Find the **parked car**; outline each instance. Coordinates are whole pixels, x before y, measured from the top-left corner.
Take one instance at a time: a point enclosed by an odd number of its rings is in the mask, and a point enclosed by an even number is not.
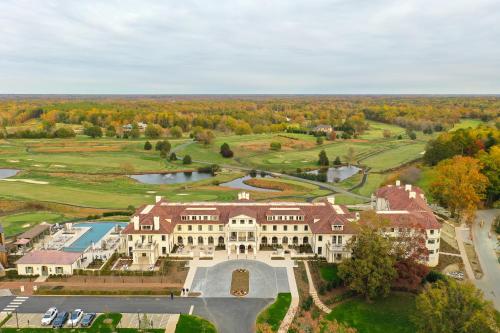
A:
[[[83,317],[80,324],[82,328],[83,327],[89,327],[91,326],[93,322],[96,317],[96,313],[86,313]]]
[[[70,313],[69,318],[67,324],[67,326],[74,327],[76,327],[82,318],[84,314],[83,310],[81,309],[75,309]]]
[[[52,307],[48,309],[44,315],[41,320],[41,325],[43,326],[47,326],[51,324],[56,317],[58,313],[57,309],[54,307]]]
[[[69,313],[67,312],[59,312],[56,317],[52,323],[52,327],[55,328],[62,328],[67,321],[69,317]]]

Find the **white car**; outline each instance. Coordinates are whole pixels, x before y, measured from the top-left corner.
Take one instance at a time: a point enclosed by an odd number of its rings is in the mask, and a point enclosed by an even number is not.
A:
[[[84,314],[84,313],[82,309],[76,309],[71,312],[68,320],[66,324],[67,327],[76,327],[82,318]]]
[[[52,307],[48,309],[42,318],[41,323],[42,326],[46,326],[50,325],[57,315],[58,313],[57,309],[54,307]]]

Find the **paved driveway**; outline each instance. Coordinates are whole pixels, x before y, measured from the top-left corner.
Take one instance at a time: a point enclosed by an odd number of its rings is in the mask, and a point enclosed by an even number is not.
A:
[[[254,333],[255,319],[257,315],[264,307],[273,302],[272,298],[208,298],[186,297],[176,297],[172,300],[168,297],[116,297],[84,296],[32,296],[17,308],[18,314],[33,313],[43,314],[50,306],[55,306],[60,310],[70,311],[76,308],[82,308],[86,311],[100,313],[104,312],[139,313],[156,313],[160,314],[165,313],[169,314],[186,313],[193,307],[193,314],[201,316],[209,320],[215,324],[219,333]],[[14,300],[13,296],[0,297],[0,303],[5,305]]]
[[[196,292],[201,292],[203,298],[214,297],[235,297],[230,294],[231,279],[233,271],[239,268],[244,268],[249,270],[249,276],[250,280],[249,293],[246,298],[275,298],[279,292],[288,292],[290,291],[287,275],[286,268],[276,268],[255,260],[232,260],[223,262],[211,267],[198,267],[191,287],[191,291]]]
[[[491,226],[494,218],[500,214],[500,209],[494,209],[490,210],[486,210],[478,211],[476,215],[476,223],[474,223],[473,228],[474,244],[484,275],[480,280],[474,280],[475,284],[484,292],[486,298],[492,300],[497,310],[500,310],[500,266],[495,251],[497,245],[496,236],[492,230],[492,238],[488,238],[488,233],[491,229]],[[479,224],[480,220],[484,220],[484,226],[481,228]]]

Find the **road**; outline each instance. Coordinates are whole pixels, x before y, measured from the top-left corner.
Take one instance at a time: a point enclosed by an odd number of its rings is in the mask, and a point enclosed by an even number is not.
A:
[[[111,312],[134,313],[188,313],[193,304],[193,314],[206,318],[217,326],[218,332],[225,333],[232,333],[236,332],[249,333],[254,332],[255,321],[258,314],[264,307],[271,303],[274,299],[252,298],[236,298],[232,297],[218,298],[175,297],[172,301],[169,297],[115,297],[71,296],[32,296],[16,309],[20,313],[44,313],[49,307],[54,306],[61,310],[71,310],[77,308],[81,308],[89,312]],[[4,308],[13,300],[15,296],[0,297],[0,310]]]
[[[488,237],[488,233],[491,229],[494,218],[500,214],[500,209],[494,209],[490,210],[486,210],[478,211],[476,215],[476,221],[473,225],[473,236],[475,248],[484,274],[482,278],[474,281],[477,287],[481,289],[484,293],[486,298],[493,301],[496,309],[500,311],[500,266],[495,251],[497,246],[497,242],[494,232],[491,238]],[[480,220],[484,220],[484,225],[481,229],[480,224]]]

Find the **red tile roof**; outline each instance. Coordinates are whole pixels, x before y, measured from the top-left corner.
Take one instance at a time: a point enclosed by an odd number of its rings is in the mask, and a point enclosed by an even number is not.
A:
[[[18,260],[15,264],[42,264],[49,265],[47,264],[62,265],[71,265],[79,259],[82,254],[81,252],[68,252],[53,250],[33,250]]]

